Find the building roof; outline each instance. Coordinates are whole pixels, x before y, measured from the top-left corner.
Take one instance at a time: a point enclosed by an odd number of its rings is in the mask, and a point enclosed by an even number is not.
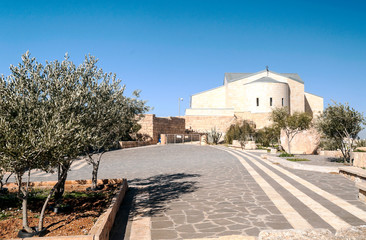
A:
[[[248,77],[256,75],[267,71],[265,70],[262,71],[254,73],[225,73],[225,78],[228,83],[243,79]],[[271,71],[268,72],[275,74],[285,77],[286,77],[301,83],[305,83],[303,81],[297,73],[278,73]]]
[[[262,83],[260,82],[267,83],[283,83],[285,82],[281,82],[269,77],[263,77],[261,78],[256,80],[245,84],[244,85],[255,83]],[[286,82],[285,84],[287,84]]]

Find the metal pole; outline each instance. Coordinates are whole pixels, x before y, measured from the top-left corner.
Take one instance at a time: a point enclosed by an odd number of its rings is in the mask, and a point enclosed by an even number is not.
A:
[[[178,115],[180,118],[180,102],[183,101],[183,98],[179,98],[178,101],[179,111],[179,115]]]

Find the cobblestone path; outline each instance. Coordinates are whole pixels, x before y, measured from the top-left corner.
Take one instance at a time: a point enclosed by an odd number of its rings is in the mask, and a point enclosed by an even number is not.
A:
[[[223,147],[205,147],[176,145],[157,148],[150,148],[149,169],[145,169],[149,176],[144,178],[135,178],[130,181],[131,189],[121,210],[111,234],[111,239],[180,239],[211,238],[230,235],[237,235],[256,236],[261,230],[276,229],[284,229],[325,228],[334,231],[339,228],[366,224],[366,205],[357,200],[357,192],[353,183],[339,175],[309,172],[284,168],[270,163],[253,153],[234,150]],[[146,154],[145,150],[141,152],[135,152],[132,158],[139,159],[139,154]],[[160,151],[159,161],[155,161],[151,156],[156,156],[156,151]],[[133,164],[143,167],[142,162],[137,161]],[[123,229],[123,223],[128,223],[127,228]],[[129,215],[128,222],[123,216]]]

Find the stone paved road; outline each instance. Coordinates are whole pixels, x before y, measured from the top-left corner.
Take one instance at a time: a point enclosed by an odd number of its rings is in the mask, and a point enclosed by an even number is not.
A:
[[[146,148],[117,151],[108,154],[108,159],[103,164],[102,175],[107,173],[111,177],[117,175],[127,177],[132,187],[121,210],[111,234],[111,239],[123,239],[136,238],[131,230],[134,226],[131,220],[125,229],[123,224],[127,223],[126,214],[130,215],[130,220],[140,218],[152,227],[148,231],[152,239],[182,239],[225,236],[230,235],[258,235],[259,231],[269,229],[308,228],[326,228],[332,231],[344,226],[365,224],[366,216],[366,205],[357,200],[357,192],[353,183],[339,175],[317,173],[283,168],[266,162],[252,153],[205,146],[177,145],[170,145]]]
[[[111,239],[144,239],[134,235],[132,218],[148,226],[146,233],[151,235],[152,239],[179,239],[213,237],[232,235],[257,235],[261,230],[272,229],[283,229],[304,227],[315,228],[326,228],[334,232],[339,227],[365,224],[366,216],[366,205],[357,200],[357,190],[352,182],[338,175],[289,169],[266,162],[253,152],[236,151],[221,147],[186,145],[169,145],[165,146],[151,146],[142,148],[119,150],[106,153],[100,167],[99,178],[127,178],[131,187],[121,208],[115,225],[111,233]],[[74,163],[68,179],[87,179],[91,177],[91,168],[83,159]],[[55,175],[35,171],[31,180],[49,180],[56,179]]]

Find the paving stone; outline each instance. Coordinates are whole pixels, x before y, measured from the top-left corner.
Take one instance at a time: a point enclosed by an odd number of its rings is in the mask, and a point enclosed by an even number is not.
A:
[[[187,219],[186,215],[171,215],[170,217],[174,223],[178,225],[187,223],[186,217]]]
[[[183,225],[175,228],[176,231],[179,232],[187,232],[192,233],[190,232],[195,232],[195,230],[193,226],[194,225],[189,225],[185,224],[187,225]]]
[[[232,225],[225,226],[230,230],[242,230],[247,229],[253,226],[250,225],[236,224]]]
[[[194,227],[200,230],[208,228],[213,228],[219,226],[211,222],[207,222],[205,223],[200,223],[194,224]]]
[[[100,169],[101,177],[123,176],[129,179],[130,186],[137,185],[143,188],[150,186],[149,192],[153,201],[149,201],[148,205],[152,210],[152,239],[182,239],[205,238],[233,235],[242,235],[255,236],[263,229],[280,229],[292,227],[278,209],[269,199],[262,189],[240,162],[233,156],[228,153],[208,146],[169,145],[126,151],[117,150],[106,154]],[[318,187],[335,195],[366,211],[366,205],[361,203],[357,199],[357,191],[352,182],[339,175],[316,173],[291,169],[290,172],[312,183]],[[296,210],[302,206],[299,202],[291,199],[292,192],[283,194],[284,198],[294,204]],[[305,210],[301,214],[315,222],[318,220]],[[208,228],[196,228],[196,224],[208,224],[212,226]],[[70,177],[80,176],[80,172],[70,171]],[[351,221],[346,214],[335,212],[340,216]],[[361,220],[356,221],[352,220],[352,224],[364,224]],[[229,226],[237,227],[241,230],[229,230]],[[157,229],[153,227],[167,227],[170,229]],[[175,236],[171,231],[160,232],[164,230],[174,230]],[[160,226],[155,224],[160,221],[164,223]],[[85,171],[85,176],[89,176],[89,172]],[[245,229],[240,229],[241,224]],[[258,172],[262,176],[264,172]],[[326,201],[321,203],[327,205]],[[208,232],[197,232],[204,230]]]
[[[178,236],[176,231],[174,230],[153,230],[152,228],[151,233],[152,240],[153,239],[176,239]]]
[[[151,223],[152,229],[163,229],[172,228],[174,225],[172,221],[152,221],[152,225]]]
[[[227,229],[224,227],[217,227],[213,228],[206,228],[198,230],[201,232],[208,232],[217,233],[225,231]]]
[[[191,216],[187,216],[187,223],[198,223],[204,220],[205,217],[202,215],[193,215]]]

